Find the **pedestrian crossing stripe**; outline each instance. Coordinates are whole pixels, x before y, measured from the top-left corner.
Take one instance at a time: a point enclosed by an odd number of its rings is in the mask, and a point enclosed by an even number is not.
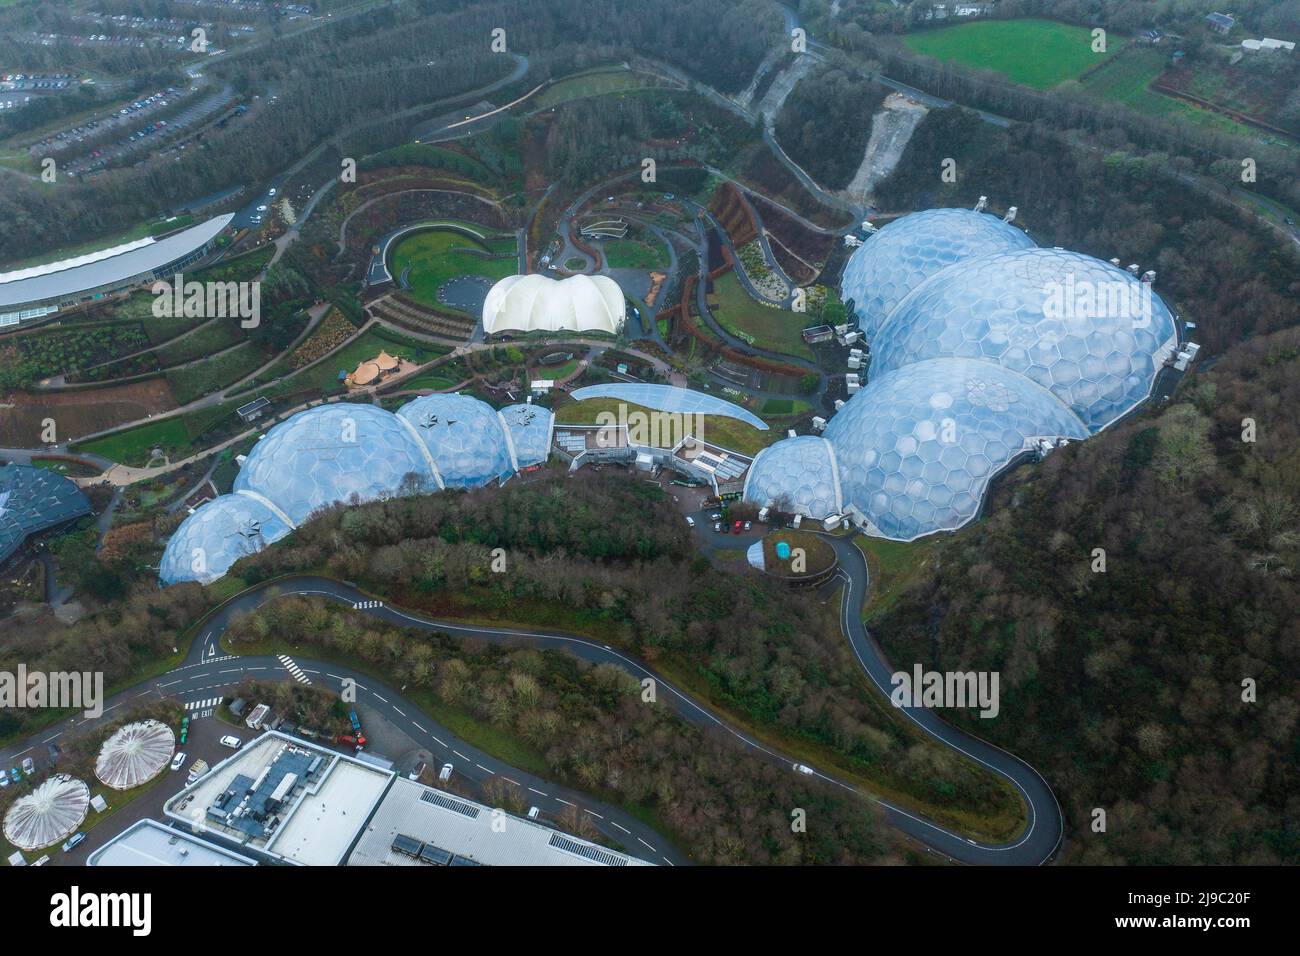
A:
[[[184,706],[186,710],[197,710],[215,707],[221,700],[220,696],[213,698],[198,700],[186,703]]]
[[[363,609],[382,608],[384,605],[382,601],[376,600],[366,600],[355,602],[353,605],[354,609]]]
[[[282,654],[277,656],[281,663],[294,679],[300,683],[307,685],[311,684],[310,680],[298,665],[293,661],[291,657]]]

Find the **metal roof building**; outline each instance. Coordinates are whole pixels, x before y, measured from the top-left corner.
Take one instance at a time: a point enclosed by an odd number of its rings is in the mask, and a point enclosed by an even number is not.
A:
[[[11,463],[0,467],[0,564],[9,558],[29,536],[60,525],[90,513],[92,509],[88,499],[75,484],[65,477],[47,469]]]
[[[211,242],[231,221],[233,215],[222,215],[159,240],[148,237],[85,255],[0,274],[0,326],[15,324],[24,319],[47,314],[178,271],[198,261],[208,250]]]

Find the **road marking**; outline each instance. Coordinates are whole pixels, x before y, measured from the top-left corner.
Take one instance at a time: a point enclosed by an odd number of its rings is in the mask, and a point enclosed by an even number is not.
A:
[[[453,749],[452,752],[454,755],[469,762],[470,758]]]
[[[492,775],[494,772],[480,764],[476,763],[475,762],[475,766],[484,771]]]
[[[637,837],[638,841],[648,848],[653,852],[658,852],[655,848],[639,837]]]
[[[541,791],[531,787],[526,788],[531,792],[538,794],[545,797],[549,795]]]
[[[611,820],[609,822],[623,832],[630,834],[629,830],[618,823]]]
[[[604,819],[604,817],[599,814],[597,814],[589,809],[584,808],[583,812],[591,815],[599,819]]]
[[[293,659],[287,655],[281,654],[277,658],[294,679],[300,683],[310,686],[311,681]]]
[[[557,797],[553,798],[560,802],[568,806],[576,808],[576,804],[570,802],[562,798]]]
[[[502,779],[513,785],[517,787],[522,786],[519,782],[512,779],[503,775],[502,774]]]

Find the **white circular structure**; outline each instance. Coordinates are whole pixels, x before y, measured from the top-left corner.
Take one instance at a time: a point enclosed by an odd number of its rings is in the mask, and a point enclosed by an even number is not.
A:
[[[5,838],[20,850],[37,850],[60,842],[76,831],[87,815],[89,804],[89,787],[82,781],[62,774],[51,777],[30,793],[15,800],[4,817],[3,830]]]
[[[118,790],[128,790],[151,780],[167,766],[175,750],[175,736],[171,728],[155,719],[124,725],[105,741],[97,758],[95,772],[98,779],[106,785]]]
[[[498,281],[487,294],[483,307],[483,327],[487,335],[505,332],[527,333],[537,331],[602,332],[615,335],[622,329],[626,313],[624,296],[618,284],[606,276],[575,275],[561,280],[554,280],[538,274],[510,276]]]

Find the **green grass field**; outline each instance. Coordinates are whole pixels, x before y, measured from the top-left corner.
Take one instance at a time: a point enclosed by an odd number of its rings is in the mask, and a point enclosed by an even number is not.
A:
[[[268,356],[251,343],[246,342],[241,345],[204,362],[169,371],[167,377],[177,402],[183,405],[230,385],[249,374],[268,361]]]
[[[745,455],[752,455],[782,437],[782,433],[776,429],[760,430],[742,421],[725,416],[705,415],[699,437]],[[663,423],[660,429],[661,444],[671,445],[678,434],[672,434],[679,426],[671,424],[665,413],[610,397],[600,397],[564,405],[556,410],[555,417],[558,424],[596,424],[598,415],[604,412],[611,412],[618,416],[621,406],[630,415],[636,413],[661,417],[648,420]],[[682,427],[686,427],[689,433],[694,434],[690,417],[681,419]]]
[[[160,366],[166,368],[215,354],[236,344],[243,339],[244,334],[237,321],[218,319],[210,322],[202,328],[183,338],[159,348],[156,353]]]
[[[481,275],[494,281],[516,273],[517,261],[514,256],[492,259],[483,254],[489,252],[515,252],[517,247],[514,238],[478,240],[464,234],[447,230],[432,229],[403,238],[392,252],[389,268],[394,278],[399,278],[408,267],[409,297],[422,304],[438,307],[437,291],[446,281],[460,275]]]
[[[664,82],[654,77],[619,69],[615,70],[596,70],[575,75],[561,80],[539,93],[532,103],[533,110],[547,109],[559,104],[582,98],[648,87],[666,86]]]
[[[668,253],[662,242],[655,237],[647,240],[631,239],[617,239],[604,241],[603,248],[607,264],[611,268],[629,268],[650,270],[666,267],[669,260]]]
[[[1076,78],[1086,70],[1115,55],[1128,41],[1115,33],[1107,36],[1107,53],[1093,53],[1091,32],[1088,28],[1038,19],[984,20],[908,34],[902,40],[910,50],[943,61],[953,61],[1003,74],[1012,82],[1047,90],[1065,80]]]
[[[1168,61],[1166,54],[1152,49],[1134,49],[1110,62],[1103,68],[1085,78],[1081,84],[1089,94],[1109,101],[1116,102],[1145,115],[1188,122],[1204,127],[1249,138],[1259,138],[1261,132],[1224,116],[1186,103],[1148,88],[1150,83],[1163,72]]]
[[[759,303],[745,291],[733,269],[715,280],[711,303],[713,313],[723,327],[734,333],[742,332],[753,338],[755,347],[812,360],[814,356],[810,348],[802,339],[801,332],[806,323],[806,316]]]
[[[177,416],[143,425],[132,429],[82,443],[73,443],[73,450],[101,455],[113,461],[134,466],[141,466],[148,462],[152,448],[161,448],[166,454],[173,455],[178,452],[188,453],[191,437],[182,417]]]

